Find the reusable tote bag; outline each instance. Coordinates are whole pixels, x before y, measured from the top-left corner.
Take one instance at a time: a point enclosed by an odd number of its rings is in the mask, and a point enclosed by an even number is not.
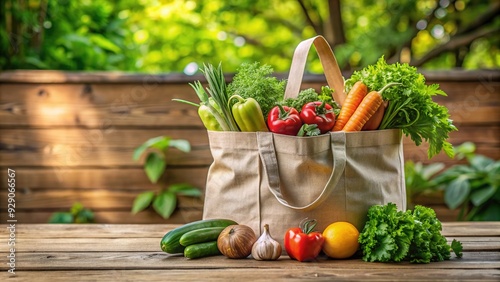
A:
[[[221,132],[209,131],[208,135],[213,161],[208,172],[204,204],[203,218],[228,218],[249,226],[260,236],[264,224],[269,224],[272,236],[282,242],[286,229],[297,226],[303,218],[317,219],[318,224],[316,229],[321,232],[331,223],[338,221],[349,221],[361,231],[366,221],[367,212],[370,206],[377,204],[395,203],[400,209],[406,209],[406,198],[404,176],[404,163],[401,130],[375,130],[358,132],[332,132],[323,135],[310,137],[298,137],[267,132]],[[306,59],[310,46],[314,43],[324,69],[328,84],[335,89],[334,97],[339,103],[343,103],[343,80],[336,61],[330,48],[323,37],[319,36],[301,42],[295,51],[284,97],[296,97],[299,91]]]

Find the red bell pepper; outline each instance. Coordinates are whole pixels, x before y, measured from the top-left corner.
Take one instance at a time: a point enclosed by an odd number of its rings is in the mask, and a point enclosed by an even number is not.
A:
[[[305,104],[302,108],[300,113],[300,117],[304,123],[309,124],[316,124],[321,133],[322,134],[327,132],[331,130],[335,123],[335,115],[332,106],[320,101],[310,102]]]
[[[319,254],[322,249],[325,240],[321,233],[313,231],[317,223],[316,220],[306,220],[308,219],[302,221],[298,227],[288,229],[285,235],[284,242],[285,249],[287,253],[290,258],[295,259],[302,262],[305,261],[311,261],[315,259]]]
[[[296,136],[302,125],[302,120],[301,120],[298,112],[295,108],[284,106],[278,105],[271,109],[268,115],[267,122],[268,127],[271,132],[282,134],[291,135]]]

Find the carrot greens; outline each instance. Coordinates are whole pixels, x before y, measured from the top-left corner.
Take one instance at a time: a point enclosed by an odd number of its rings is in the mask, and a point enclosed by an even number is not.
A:
[[[388,101],[388,106],[386,110],[379,129],[401,128],[405,135],[410,136],[417,146],[421,145],[422,141],[429,142],[428,155],[429,159],[443,151],[450,157],[453,157],[454,153],[452,145],[447,140],[450,132],[457,130],[449,117],[449,113],[447,108],[433,101],[432,97],[436,95],[441,95],[446,96],[445,92],[439,89],[439,85],[435,84],[427,85],[424,76],[417,72],[416,68],[406,64],[394,63],[396,64],[388,64],[382,56],[376,64],[368,66],[361,70],[355,71],[349,79],[345,82],[346,91],[349,91],[357,81],[362,81],[371,90],[377,90],[389,83],[400,83],[403,85],[396,87],[392,87],[383,92],[382,96],[384,100]]]

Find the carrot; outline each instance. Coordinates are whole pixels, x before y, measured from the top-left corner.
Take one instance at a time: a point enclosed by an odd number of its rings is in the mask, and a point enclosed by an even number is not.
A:
[[[374,130],[378,129],[385,113],[385,111],[388,106],[388,101],[383,101],[382,105],[379,108],[365,124],[362,129],[362,131],[373,130]]]
[[[390,83],[385,86],[379,91],[372,91],[365,96],[351,117],[342,130],[347,132],[352,131],[360,131],[366,123],[373,115],[379,108],[382,105],[383,101],[381,94],[384,90],[391,86],[402,84],[400,83]]]
[[[338,117],[332,130],[333,131],[338,131],[342,130],[353,114],[358,106],[366,95],[368,91],[367,86],[363,82],[359,81],[354,84],[346,98],[343,104]]]

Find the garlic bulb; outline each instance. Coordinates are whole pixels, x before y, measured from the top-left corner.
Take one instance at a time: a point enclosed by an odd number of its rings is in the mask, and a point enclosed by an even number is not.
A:
[[[251,253],[253,258],[257,260],[276,260],[280,257],[282,252],[282,248],[279,242],[273,239],[269,231],[269,224],[264,224],[264,230],[262,234],[254,244],[252,248],[252,252]]]

